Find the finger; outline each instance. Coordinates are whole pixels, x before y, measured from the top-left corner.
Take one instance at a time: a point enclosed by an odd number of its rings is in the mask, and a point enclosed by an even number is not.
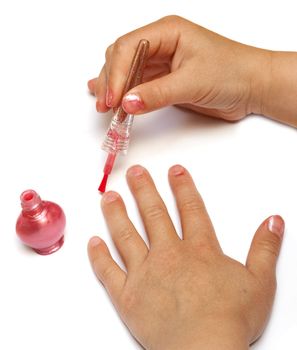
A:
[[[101,113],[107,112],[110,108],[106,104],[107,84],[106,69],[105,65],[104,65],[101,70],[99,75],[95,82],[95,86],[94,93],[96,97],[97,101],[96,102],[96,108],[98,112],[103,112]]]
[[[95,95],[95,87],[97,78],[94,78],[88,81],[88,88],[91,94]]]
[[[106,92],[105,97],[106,105],[110,108],[118,106],[114,97],[114,92],[113,94],[114,86],[110,83],[110,79],[111,75],[110,72],[112,68],[113,55],[114,49],[115,44],[111,44],[107,49],[105,55],[106,60],[105,64],[106,80]]]
[[[190,175],[186,169],[178,164],[169,169],[169,181],[174,195],[176,199],[177,206],[180,216],[183,234],[184,239],[190,239],[203,245],[210,244],[219,248],[219,244],[214,231],[211,221],[209,217],[203,201],[195,186],[195,185]]]
[[[88,247],[88,253],[90,261],[97,278],[101,281],[113,300],[117,302],[122,290],[126,280],[126,274],[120,268],[112,258],[108,248],[104,241],[98,237],[92,237],[89,242]]]
[[[159,245],[164,243],[169,244],[175,242],[179,239],[176,232],[165,205],[158,192],[149,173],[142,167],[137,165],[130,168],[127,173],[127,180],[130,188],[134,196],[147,233],[152,247],[154,245]]]
[[[96,110],[99,112],[103,112],[103,113],[108,111],[109,109],[110,108],[106,106],[104,97],[100,99],[100,103],[97,99],[96,102]],[[95,91],[98,78],[94,78],[88,81],[88,87],[91,94],[95,95]]]
[[[111,63],[112,59],[114,44],[110,44],[106,50],[105,55],[105,66],[107,77],[108,78],[110,70]]]
[[[192,101],[191,90],[189,87],[189,82],[186,78],[187,75],[182,68],[176,71],[162,77],[139,85],[129,91],[123,98],[122,105],[126,112],[130,114],[142,114],[168,106],[178,104],[189,103]]]
[[[265,220],[260,226],[254,236],[248,255],[246,265],[248,269],[261,279],[264,280],[275,281],[275,274],[277,259],[279,255],[282,239],[284,234],[285,224],[283,219],[279,215],[274,215]]]
[[[147,246],[136,230],[132,223],[128,217],[124,203],[118,194],[110,191],[105,193],[102,198],[102,209],[112,238],[128,270],[137,268],[146,258],[148,251]]]
[[[132,53],[131,62],[133,57],[134,51],[131,52],[131,48],[126,45],[122,45],[120,40],[117,40],[114,44],[107,49],[106,54],[106,75],[107,79],[106,103],[109,107],[119,107],[122,97],[122,91],[124,88],[128,76],[130,65],[128,70],[123,70],[123,63],[121,64],[119,60],[118,56],[121,56],[121,59],[127,61]]]
[[[123,91],[133,57],[139,42],[142,39],[147,39],[150,43],[148,58],[157,56],[162,58],[166,57],[171,58],[176,49],[179,38],[179,27],[177,24],[177,18],[170,16],[135,30],[117,39],[107,54],[107,61],[109,62],[108,77],[108,90],[110,93],[110,106],[114,107],[119,105],[122,98]]]

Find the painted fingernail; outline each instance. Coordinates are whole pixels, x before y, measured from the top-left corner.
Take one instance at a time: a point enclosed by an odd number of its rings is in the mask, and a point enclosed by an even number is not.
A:
[[[93,92],[95,88],[95,79],[92,79],[88,81],[88,87],[91,92]]]
[[[174,176],[178,176],[184,174],[185,172],[185,168],[180,165],[176,165],[174,166],[170,169],[170,173]]]
[[[122,105],[124,109],[127,113],[134,114],[144,109],[144,104],[139,95],[135,94],[128,94],[123,98],[122,103]]]
[[[135,166],[131,167],[128,171],[128,175],[130,176],[134,176],[137,177],[142,175],[144,172],[144,168],[140,166]]]
[[[108,107],[112,107],[113,94],[112,93],[109,88],[107,88],[106,97],[106,104]]]
[[[119,197],[118,193],[110,191],[108,192],[106,192],[103,196],[103,201],[106,203],[110,203],[116,201]]]
[[[91,247],[95,247],[99,245],[101,243],[101,239],[99,237],[95,236],[96,237],[92,237],[89,242],[89,244]]]
[[[268,220],[268,227],[269,231],[277,235],[281,238],[282,238],[284,234],[285,224],[285,223],[281,216],[277,215],[273,215],[275,216],[271,216]]]

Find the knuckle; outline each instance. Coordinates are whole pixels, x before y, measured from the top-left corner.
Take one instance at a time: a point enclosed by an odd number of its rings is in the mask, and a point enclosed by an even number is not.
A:
[[[267,237],[258,241],[258,245],[261,250],[273,255],[276,257],[277,257],[279,252],[280,242],[279,238],[275,235],[271,235],[271,237]]]
[[[126,43],[125,37],[123,36],[121,37],[120,37],[115,41],[114,46],[114,52],[115,50],[117,54],[121,54],[126,46],[125,41]]]
[[[123,229],[119,230],[118,235],[117,233],[118,240],[122,242],[126,242],[130,240],[131,240],[132,236],[132,233],[130,229],[128,228],[121,228]]]
[[[161,20],[165,22],[165,23],[176,24],[176,23],[181,21],[182,17],[181,17],[177,15],[173,14],[174,15],[168,15],[162,18]]]
[[[154,205],[152,205],[144,209],[144,216],[148,219],[154,220],[159,219],[160,219],[164,216],[166,212],[163,206],[156,204]]]
[[[101,278],[103,282],[105,281],[112,280],[113,278],[114,272],[114,268],[113,270],[112,266],[107,266],[102,269],[101,268],[100,275],[100,280]]]
[[[108,46],[106,50],[105,55],[106,60],[109,60],[111,56],[113,50],[114,44],[112,44]]]
[[[181,207],[181,211],[185,212],[186,213],[195,213],[205,209],[204,203],[196,198],[192,197],[194,198],[188,198],[183,201]]]

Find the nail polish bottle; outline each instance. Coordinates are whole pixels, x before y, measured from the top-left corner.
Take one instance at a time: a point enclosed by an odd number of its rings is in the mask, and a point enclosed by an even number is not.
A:
[[[40,196],[33,190],[26,190],[20,195],[22,211],[17,219],[16,228],[16,233],[24,244],[30,247],[39,254],[46,255],[56,252],[63,244],[64,240],[64,230],[66,222],[65,214],[60,206],[53,202],[41,200]]]

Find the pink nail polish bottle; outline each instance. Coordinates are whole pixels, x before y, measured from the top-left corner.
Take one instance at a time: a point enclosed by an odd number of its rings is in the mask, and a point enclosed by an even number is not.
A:
[[[23,243],[42,255],[47,255],[55,252],[63,245],[64,239],[64,230],[66,222],[65,214],[60,206],[53,202],[41,200],[40,196],[33,190],[26,190],[20,195],[22,211],[17,220],[16,229],[17,234]]]

